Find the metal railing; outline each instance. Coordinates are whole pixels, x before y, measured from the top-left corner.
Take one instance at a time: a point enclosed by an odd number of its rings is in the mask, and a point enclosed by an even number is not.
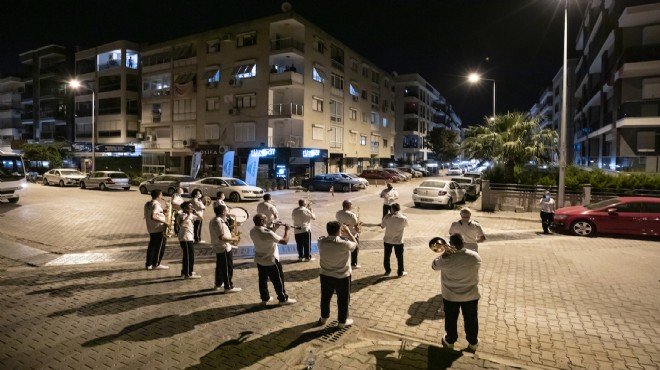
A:
[[[275,104],[269,105],[268,110],[268,116],[288,116],[292,115],[303,116],[304,114],[304,106],[300,104],[292,103],[287,103],[283,104]]]

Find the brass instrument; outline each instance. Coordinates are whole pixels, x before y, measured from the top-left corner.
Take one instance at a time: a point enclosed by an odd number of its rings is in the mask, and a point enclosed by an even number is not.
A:
[[[438,237],[433,239],[429,244],[429,248],[433,251],[437,253],[448,255],[452,254],[457,253],[458,250],[454,247],[447,243],[443,238]],[[435,242],[431,242],[434,240],[436,240]]]
[[[360,219],[360,207],[357,207],[356,211],[357,223],[355,229],[358,233],[361,231],[362,223]]]
[[[164,237],[166,238],[170,238],[174,236],[175,234],[174,215],[176,212],[173,208],[172,201],[171,197],[166,206],[165,216],[166,220],[166,228],[163,232]]]
[[[274,221],[269,228],[272,228],[272,225],[288,226],[289,227],[292,229],[301,229],[304,227],[300,226],[296,226],[288,224],[287,224],[282,221],[276,220],[278,221]]]
[[[241,237],[241,233],[240,229],[240,225],[249,219],[249,213],[244,208],[238,207],[234,207],[229,210],[227,217],[231,222],[231,231],[232,235],[238,237],[236,241],[232,241],[231,244],[238,247]]]
[[[308,210],[312,211],[312,205],[311,196],[311,192],[307,191],[307,198],[305,206]]]
[[[205,207],[208,207],[212,202],[212,201],[211,197],[207,196],[205,196],[201,198],[201,202],[203,203]]]

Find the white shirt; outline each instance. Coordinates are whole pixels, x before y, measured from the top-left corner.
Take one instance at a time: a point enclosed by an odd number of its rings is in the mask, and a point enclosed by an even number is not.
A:
[[[465,220],[461,219],[452,223],[449,230],[449,235],[457,234],[461,234],[463,238],[465,248],[478,252],[478,247],[477,240],[481,239],[481,237],[485,235],[480,224],[478,222],[471,220]]]
[[[539,202],[541,207],[541,212],[550,213],[554,213],[555,205],[555,200],[550,197],[548,198],[543,197]]]
[[[250,231],[250,235],[255,247],[255,263],[264,266],[270,266],[275,264],[276,260],[279,260],[279,252],[277,244],[282,238],[270,229],[262,226],[255,226]]]
[[[381,192],[380,197],[384,199],[384,205],[391,205],[398,199],[399,195],[397,191],[393,188],[391,190],[387,188]]]
[[[385,243],[392,244],[403,244],[403,240],[404,228],[408,226],[408,220],[406,216],[399,212],[392,213],[385,216],[382,221],[382,224],[385,229],[385,234],[383,240]]]
[[[191,213],[181,212],[177,217],[177,221],[180,227],[178,235],[178,241],[194,241],[194,226],[193,222],[199,217]]]
[[[320,262],[320,274],[323,275],[336,278],[345,278],[351,276],[350,256],[352,251],[356,249],[357,243],[342,238],[338,236],[328,236],[319,238],[318,243]]]
[[[473,251],[462,248],[456,253],[445,257],[441,256],[436,258],[432,264],[433,270],[441,270],[441,290],[442,298],[452,302],[466,302],[476,300],[480,298],[480,294],[478,286],[479,280],[479,271],[481,260],[479,254]]]
[[[225,200],[222,200],[216,199],[213,203],[212,205],[214,209],[215,208],[221,205],[226,206],[225,202],[223,201]]]
[[[268,222],[272,222],[278,219],[278,212],[275,206],[268,202],[264,201],[262,202],[261,202],[257,205],[256,212],[259,213],[266,215],[267,219]]]
[[[300,206],[300,207],[293,209],[292,214],[293,223],[295,227],[300,227],[300,229],[294,227],[294,233],[299,234],[307,232],[311,230],[310,224],[311,220],[316,220],[314,213],[304,206]]]
[[[203,214],[206,207],[201,200],[201,198],[194,198],[192,201],[193,208],[197,211],[197,215],[199,219],[203,219]]]
[[[176,193],[172,195],[171,200],[173,207],[173,209],[178,210],[182,209],[180,207],[180,206],[184,201],[181,195],[182,194]]]
[[[222,240],[221,237],[226,236],[231,236],[231,232],[228,226],[225,221],[220,217],[215,217],[209,221],[209,229],[213,251],[216,253],[221,253],[228,252],[232,250],[233,246],[229,241]]]
[[[146,226],[149,233],[153,233],[162,232],[165,230],[165,226],[166,218],[162,206],[159,201],[154,199],[148,202],[144,206],[144,217],[146,221]]]

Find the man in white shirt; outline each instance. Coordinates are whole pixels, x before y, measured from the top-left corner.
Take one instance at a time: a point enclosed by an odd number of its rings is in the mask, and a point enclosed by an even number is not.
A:
[[[360,222],[357,214],[352,211],[353,209],[352,202],[349,200],[344,200],[342,203],[342,209],[336,213],[336,219],[340,224],[348,226],[355,238],[358,244],[355,249],[351,253],[351,266],[353,269],[357,269],[361,267],[358,263],[359,246],[359,242]]]
[[[194,208],[192,202],[186,201],[181,204],[182,212],[177,215],[176,221],[179,226],[178,238],[182,252],[182,263],[181,276],[185,279],[197,279],[202,277],[194,272],[194,246],[195,224],[201,219],[198,213]]]
[[[556,205],[554,200],[551,196],[550,192],[546,191],[543,198],[539,201],[540,207],[540,215],[542,223],[543,233],[545,234],[549,234],[549,225],[553,222],[554,218],[554,213]]]
[[[404,247],[403,238],[404,230],[408,225],[408,218],[400,212],[400,205],[397,203],[393,203],[391,209],[391,213],[386,215],[382,220],[381,227],[385,228],[384,243],[384,267],[385,271],[384,276],[389,276],[391,272],[390,261],[391,254],[393,248],[397,261],[397,276],[402,277],[408,275],[404,268],[404,257],[403,259]]]
[[[160,201],[163,201],[162,191],[157,189],[151,190],[151,200],[144,205],[144,217],[146,221],[146,226],[150,236],[150,240],[148,245],[146,259],[146,270],[159,269],[168,269],[170,266],[161,265],[161,261],[164,255],[165,245],[167,241],[164,237],[163,233],[167,225],[165,215]]]
[[[269,279],[272,282],[280,304],[294,304],[296,300],[288,297],[285,290],[283,270],[279,258],[278,243],[284,245],[288,244],[290,226],[285,225],[284,235],[281,237],[275,233],[280,225],[275,223],[272,229],[266,227],[268,220],[266,215],[259,213],[252,218],[255,225],[250,232],[250,236],[254,244],[255,256],[255,263],[257,264],[258,272],[259,289],[262,305],[267,305],[271,299],[267,284]]]
[[[279,218],[277,209],[274,204],[271,203],[272,199],[271,194],[267,193],[263,195],[263,201],[258,204],[256,210],[257,213],[264,214],[267,218],[267,223],[263,226],[269,226]]]
[[[306,207],[306,201],[302,199],[298,201],[299,206],[292,211],[292,217],[294,228],[294,236],[296,241],[299,258],[299,261],[306,262],[316,260],[311,255],[311,225],[310,227],[311,220],[316,220],[315,215],[311,210]]]
[[[445,334],[442,339],[443,346],[452,349],[458,338],[457,326],[459,310],[463,315],[466,338],[469,344],[467,350],[472,352],[476,351],[479,343],[478,336],[478,302],[480,295],[478,284],[481,259],[478,253],[464,248],[463,239],[460,234],[452,234],[450,238],[450,244],[456,248],[457,252],[452,254],[444,253],[433,261],[432,270],[441,270],[441,293],[443,300],[445,316]],[[430,241],[429,245],[433,244],[441,238],[435,238]]]
[[[457,234],[461,234],[464,242],[465,248],[478,252],[478,243],[485,241],[486,238],[481,226],[477,221],[470,220],[471,216],[471,211],[469,208],[465,207],[461,209],[460,214],[461,219],[452,223],[449,230],[449,235]]]
[[[336,291],[337,296],[338,314],[338,327],[342,328],[353,324],[353,320],[348,318],[348,311],[350,299],[351,270],[350,263],[350,254],[357,246],[357,241],[351,232],[348,226],[336,221],[329,221],[327,225],[328,236],[319,238],[318,242],[320,262],[321,306],[321,317],[317,325],[322,325],[326,323],[330,315],[330,305],[332,297]]]
[[[225,200],[225,196],[223,192],[219,191],[216,194],[216,198],[217,198],[213,203],[212,205],[213,207],[214,208],[221,205],[224,206],[226,206]]]
[[[399,196],[398,192],[394,189],[392,184],[388,182],[387,188],[380,192],[380,197],[384,200],[383,207],[383,217],[384,217],[391,212],[391,206],[395,203]]]
[[[233,285],[233,251],[234,245],[231,243],[238,241],[238,237],[232,235],[227,223],[227,219],[228,209],[226,205],[219,205],[214,208],[215,217],[209,222],[209,230],[211,238],[212,247],[216,255],[215,284],[215,289],[220,290],[224,285],[224,293],[230,293],[240,292],[242,289]]]

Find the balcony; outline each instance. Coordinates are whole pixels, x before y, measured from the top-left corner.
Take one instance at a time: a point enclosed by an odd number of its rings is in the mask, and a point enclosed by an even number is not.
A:
[[[277,117],[291,118],[293,116],[304,116],[304,107],[302,104],[288,103],[284,104],[275,104],[269,105],[268,110],[268,116]]]
[[[290,38],[281,38],[279,39],[275,39],[270,41],[271,52],[274,51],[286,51],[284,52],[293,51],[299,51],[304,54],[304,42]]]
[[[651,45],[651,46],[627,48],[624,53],[621,67],[619,70],[619,78],[633,78],[638,77],[653,76],[660,73],[660,45]]]
[[[304,82],[304,78],[302,74],[297,72],[289,71],[278,73],[270,73],[270,86],[281,86],[300,85],[302,86]]]

